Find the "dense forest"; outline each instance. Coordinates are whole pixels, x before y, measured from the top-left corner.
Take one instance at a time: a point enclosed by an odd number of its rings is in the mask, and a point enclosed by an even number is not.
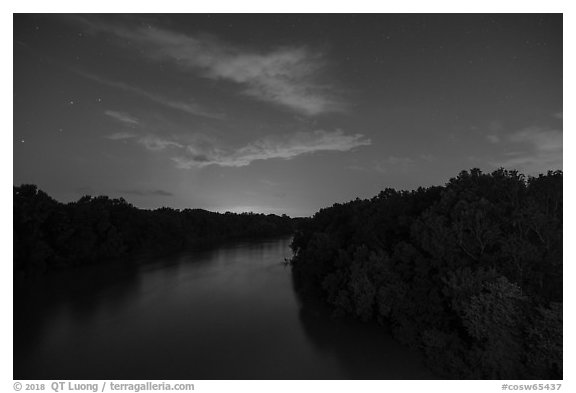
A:
[[[293,230],[293,221],[290,217],[249,213],[236,214],[227,212],[223,214],[197,209],[178,210],[169,208],[150,210],[139,209],[122,199],[112,199],[105,196],[84,196],[76,202],[64,204],[57,201],[33,185],[22,185],[13,188],[14,252],[14,274],[19,275],[34,275],[57,269],[104,262],[144,252],[170,252],[187,247],[197,247],[228,240],[292,234]]]
[[[356,200],[326,208],[299,223],[292,244],[294,256],[291,262],[295,285],[299,293],[313,299],[319,298],[329,304],[335,315],[345,315],[375,321],[391,328],[398,339],[422,351],[430,368],[444,378],[500,379],[562,379],[562,171],[527,178],[515,171],[499,170],[488,174],[475,169],[462,172],[445,185],[408,191],[385,190],[370,200]]]

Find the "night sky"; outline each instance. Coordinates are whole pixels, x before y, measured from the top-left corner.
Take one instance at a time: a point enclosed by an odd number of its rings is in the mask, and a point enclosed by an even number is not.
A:
[[[462,170],[477,167],[489,172],[501,166],[531,175],[562,168],[562,15],[513,15],[419,15],[379,14],[349,15],[181,14],[169,15],[14,15],[14,184],[34,183],[59,201],[73,201],[86,194],[121,197],[139,207],[202,208],[217,211],[249,211],[305,216],[334,203],[373,196],[386,187],[406,189],[442,184]]]

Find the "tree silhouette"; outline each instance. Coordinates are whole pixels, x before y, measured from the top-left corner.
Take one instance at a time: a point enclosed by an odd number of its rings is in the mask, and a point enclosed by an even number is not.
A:
[[[220,214],[198,209],[177,210],[165,207],[153,210],[144,210],[136,208],[122,199],[112,199],[106,196],[83,196],[76,202],[65,204],[59,203],[33,185],[22,185],[14,188],[14,272],[18,275],[38,275],[50,270],[116,260],[118,264],[124,260],[118,258],[146,252],[164,253],[188,247],[198,247],[233,239],[283,235],[293,233],[293,220],[287,216],[256,214]]]

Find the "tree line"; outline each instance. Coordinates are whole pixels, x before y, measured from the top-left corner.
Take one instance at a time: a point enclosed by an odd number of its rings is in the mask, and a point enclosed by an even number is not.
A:
[[[187,247],[197,247],[234,239],[258,238],[268,236],[287,235],[293,233],[293,220],[285,215],[245,213],[237,214],[227,212],[222,214],[199,209],[188,209],[180,210],[165,207],[153,210],[138,209],[122,198],[114,199],[104,196],[85,196],[72,203],[60,203],[32,184],[13,187],[14,274],[19,275],[34,275],[57,269],[105,262],[119,258],[147,252],[169,252]]]
[[[562,379],[562,171],[556,171],[534,177],[526,177],[516,171],[498,170],[488,174],[473,168],[461,173],[445,185],[406,191],[387,189],[370,199],[353,201],[323,209],[312,217],[299,222],[292,244],[294,256],[291,262],[295,285],[300,294],[320,298],[330,305],[335,315],[347,315],[388,325],[399,340],[422,351],[430,368],[445,378],[472,379]]]

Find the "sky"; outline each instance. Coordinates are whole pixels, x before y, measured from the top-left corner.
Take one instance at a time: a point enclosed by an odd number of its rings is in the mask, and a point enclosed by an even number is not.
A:
[[[61,202],[75,201],[85,194],[122,197],[139,208],[201,208],[214,211],[253,212],[308,216],[324,207],[358,198],[370,198],[386,187],[405,189],[444,184],[462,170],[474,168],[491,171],[501,167],[532,175],[562,168],[563,101],[562,50],[562,14],[238,14],[42,15],[18,14],[14,16],[14,74],[13,185],[33,183]]]

